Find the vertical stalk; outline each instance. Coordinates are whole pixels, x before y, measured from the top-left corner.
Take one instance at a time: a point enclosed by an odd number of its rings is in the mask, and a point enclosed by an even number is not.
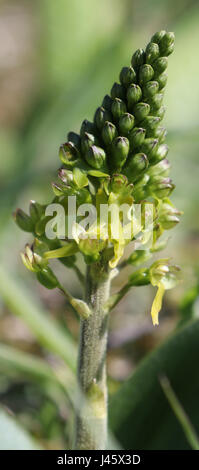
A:
[[[76,418],[75,441],[75,449],[82,450],[102,450],[106,448],[107,430],[107,395],[106,372],[106,355],[107,343],[108,317],[107,313],[103,310],[103,306],[108,298],[110,289],[110,278],[107,267],[102,267],[97,264],[87,268],[86,287],[86,301],[92,309],[92,315],[86,320],[81,319],[80,330],[79,356],[78,367],[78,382],[80,390],[78,409]],[[86,404],[81,395],[82,393],[86,400]]]

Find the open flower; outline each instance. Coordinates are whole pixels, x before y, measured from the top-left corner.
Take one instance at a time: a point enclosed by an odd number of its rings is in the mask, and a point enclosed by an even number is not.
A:
[[[157,292],[152,305],[151,312],[152,320],[154,325],[158,325],[159,323],[158,315],[162,307],[162,301],[165,290],[171,289],[176,286],[179,281],[179,267],[175,265],[169,265],[169,259],[161,259],[152,264],[149,270],[150,281],[152,285],[158,287]]]

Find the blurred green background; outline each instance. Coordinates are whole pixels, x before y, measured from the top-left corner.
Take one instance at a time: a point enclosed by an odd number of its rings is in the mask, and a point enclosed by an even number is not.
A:
[[[78,339],[78,321],[68,310],[63,297],[58,292],[47,291],[36,282],[34,276],[28,275],[20,260],[19,252],[30,239],[16,227],[12,219],[12,212],[18,206],[27,211],[30,199],[42,202],[50,201],[52,194],[50,182],[55,178],[55,172],[58,166],[58,150],[60,143],[65,142],[68,130],[78,131],[82,120],[92,118],[95,109],[118,76],[121,66],[129,64],[133,52],[139,47],[145,47],[155,30],[166,29],[176,32],[176,48],[169,60],[169,77],[165,99],[168,108],[164,122],[168,130],[169,157],[172,164],[172,177],[177,186],[172,199],[179,209],[184,211],[181,223],[169,235],[169,244],[161,257],[169,256],[182,267],[183,281],[177,288],[166,293],[159,329],[152,327],[149,313],[155,290],[149,287],[132,291],[116,309],[111,318],[108,360],[109,386],[110,394],[114,394],[120,385],[134,370],[141,359],[165,340],[178,323],[199,315],[198,292],[198,264],[199,242],[198,198],[199,110],[199,65],[197,49],[199,42],[199,1],[189,0],[95,0],[49,0],[21,1],[1,0],[0,7],[0,206],[0,342],[31,354],[51,365],[56,372],[61,366],[61,362],[30,327],[28,307],[32,299],[38,309],[49,310],[49,319],[55,319],[61,331],[70,338]],[[37,377],[30,377],[0,353],[0,403],[2,412],[13,417],[45,448],[65,448],[70,445],[72,415],[70,401],[66,399],[62,390],[52,386],[46,390],[46,384]],[[81,287],[73,273],[58,266],[59,274],[75,296],[82,297]],[[168,448],[187,448],[182,433],[176,442],[168,442]],[[116,288],[125,282],[126,272],[116,280]],[[162,444],[142,444],[155,449]],[[199,430],[199,405],[196,415]],[[5,417],[0,418],[0,429]],[[191,305],[187,314],[187,303]]]

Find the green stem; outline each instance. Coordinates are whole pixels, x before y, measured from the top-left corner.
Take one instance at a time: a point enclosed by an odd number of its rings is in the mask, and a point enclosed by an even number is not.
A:
[[[80,404],[76,419],[75,440],[75,449],[80,450],[102,450],[106,448],[107,430],[107,395],[106,372],[106,357],[108,324],[108,313],[102,308],[109,296],[110,284],[110,277],[107,267],[102,267],[98,265],[87,268],[86,289],[86,300],[93,313],[89,318],[85,320],[81,319],[80,330],[79,360],[78,367],[78,383],[81,392],[79,396]],[[81,393],[83,393],[85,400],[81,400]]]

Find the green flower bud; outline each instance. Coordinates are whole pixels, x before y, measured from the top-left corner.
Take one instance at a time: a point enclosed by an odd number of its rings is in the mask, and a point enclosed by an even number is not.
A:
[[[111,116],[110,112],[109,112],[102,107],[98,107],[95,113],[94,120],[96,127],[101,130],[105,122],[105,121],[109,120],[109,121],[111,120]]]
[[[135,105],[133,109],[136,120],[139,122],[145,119],[146,115],[147,117],[150,111],[150,107],[148,103],[144,103],[140,102]]]
[[[95,146],[91,146],[85,155],[85,158],[88,164],[92,167],[96,169],[99,169],[103,167],[105,163],[106,159],[106,155],[103,149],[94,145]]]
[[[135,81],[136,77],[136,73],[132,66],[128,67],[123,67],[120,73],[120,81],[122,84],[123,85],[127,87]]]
[[[156,60],[159,56],[160,54],[158,44],[151,42],[147,45],[146,50],[146,63],[151,64],[153,64],[154,60]]]
[[[139,49],[133,54],[132,58],[131,63],[134,69],[135,67],[136,71],[140,66],[144,64],[145,58],[145,53],[143,49]]]
[[[117,136],[117,131],[116,127],[112,122],[106,121],[102,130],[102,136],[103,140],[106,145],[110,145],[115,137]]]
[[[150,284],[149,270],[145,268],[144,269],[140,269],[136,271],[129,277],[128,284],[133,287],[134,286],[141,286]]]
[[[160,198],[165,198],[169,197],[169,196],[175,187],[170,178],[165,178],[159,179],[161,178],[157,177],[157,181],[150,185],[149,190],[150,192],[153,196],[162,199]]]
[[[157,110],[156,115],[156,116],[160,117],[161,121],[162,120],[165,114],[166,110],[166,106],[162,106]]]
[[[140,100],[142,96],[142,92],[140,87],[138,86],[140,85],[133,84],[131,85],[130,85],[127,91],[127,94],[128,106],[131,108]]]
[[[165,144],[161,144],[156,151],[154,156],[153,157],[151,161],[152,164],[157,163],[166,158],[167,155],[169,150],[168,146]]]
[[[175,208],[175,207],[168,203],[164,203],[160,206],[159,219],[159,220],[163,228],[163,229],[168,230],[172,228],[178,224],[180,220],[178,216],[179,216],[183,213],[179,211]]]
[[[115,119],[118,120],[122,114],[124,114],[126,111],[126,106],[124,102],[120,99],[119,98],[115,98],[113,101],[111,109],[112,111],[112,113]]]
[[[168,56],[169,55],[173,52],[175,39],[175,36],[173,32],[167,32],[162,38],[159,45],[161,54],[162,55]]]
[[[139,147],[144,142],[146,131],[144,128],[139,128],[135,127],[129,134],[128,138],[129,138],[130,145],[132,149]]]
[[[81,139],[81,148],[84,154],[85,153],[86,153],[92,145],[97,144],[97,142],[95,136],[89,133],[85,132],[82,138]]]
[[[149,159],[153,157],[153,156],[156,152],[159,144],[158,139],[148,138],[147,139],[146,138],[141,146],[141,152],[145,153]]]
[[[161,44],[160,43],[162,39],[166,33],[166,31],[164,30],[160,30],[162,31],[157,32],[152,36],[151,41],[152,42],[157,44]]]
[[[92,310],[90,308],[87,304],[87,303],[82,300],[74,298],[71,299],[71,304],[81,317],[86,320],[86,318],[87,320],[92,313]]]
[[[166,57],[161,57],[157,59],[156,59],[154,63],[153,62],[153,67],[155,72],[155,76],[158,77],[158,75],[162,74],[166,69],[168,65],[168,58]]]
[[[78,150],[72,142],[66,142],[60,146],[59,153],[60,160],[65,164],[70,166],[74,166],[77,162],[80,155]]]
[[[155,166],[151,166],[148,171],[149,176],[150,174],[151,180],[155,177],[160,175],[165,177],[169,175],[170,167],[170,162],[166,159],[159,161]]]
[[[155,131],[155,137],[157,137],[159,141],[159,143],[163,143],[165,139],[167,133],[166,128],[162,127],[159,126]]]
[[[80,136],[82,137],[86,131],[87,132],[93,134],[95,134],[95,127],[93,123],[85,119],[82,123],[80,131]]]
[[[105,96],[102,103],[102,107],[108,111],[111,112],[111,109],[113,101],[111,97],[109,95],[105,95]]]
[[[117,174],[119,175],[113,175],[113,177],[111,179],[110,186],[110,190],[115,193],[120,193],[123,188],[128,185],[128,180],[126,176],[122,174],[123,175]]]
[[[69,132],[68,135],[68,141],[72,142],[78,150],[79,149],[80,149],[81,140],[80,136],[76,133],[72,132]]]
[[[29,210],[30,217],[34,224],[39,220],[42,215],[44,211],[44,207],[46,206],[43,206],[35,201],[30,201]]]
[[[66,185],[70,185],[73,181],[73,175],[72,171],[65,169],[63,169],[61,168],[58,173],[58,175],[62,182],[66,184]]]
[[[151,65],[149,64],[145,64],[141,66],[139,70],[139,80],[140,84],[143,84],[151,80],[153,80],[152,79],[154,75],[154,71]],[[154,62],[156,63],[159,59],[158,59]]]
[[[53,289],[59,286],[59,283],[57,279],[52,270],[48,267],[47,267],[44,269],[36,273],[37,279],[43,286],[49,289]]]
[[[119,123],[119,128],[120,132],[124,135],[127,135],[129,131],[133,128],[135,119],[134,116],[128,113],[124,113],[120,118]]]
[[[125,162],[127,158],[129,151],[129,141],[127,138],[118,136],[120,137],[115,138],[112,144],[112,157],[113,167],[117,169],[121,169]]]
[[[146,129],[147,135],[148,137],[150,133],[151,134],[152,138],[154,135],[154,131],[158,125],[160,121],[160,118],[156,116],[147,116],[142,122],[141,124],[144,129]]]
[[[160,74],[156,79],[159,85],[159,90],[162,90],[166,85],[168,77],[168,75],[165,71],[164,73]]]
[[[115,82],[112,87],[111,91],[111,95],[112,99],[119,98],[123,100],[125,99],[125,91],[124,87],[120,84],[116,82]]]
[[[148,100],[149,103],[152,109],[157,109],[157,110],[161,107],[164,95],[161,93],[156,93],[154,96],[149,99]]]
[[[156,81],[148,81],[143,87],[143,91],[144,95],[146,98],[150,98],[152,97],[158,92],[159,88],[159,83]]]
[[[148,160],[146,155],[142,153],[139,153],[132,156],[129,156],[127,163],[125,166],[124,173],[128,178],[130,182],[135,182],[142,173],[147,169],[148,165]]]
[[[22,230],[28,232],[32,232],[34,229],[34,224],[32,219],[21,209],[17,209],[13,215],[16,223]]]

